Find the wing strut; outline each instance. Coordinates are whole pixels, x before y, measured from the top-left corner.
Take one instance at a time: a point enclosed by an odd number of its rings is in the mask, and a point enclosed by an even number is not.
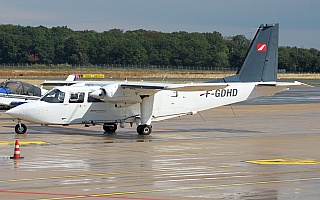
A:
[[[140,103],[140,110],[141,124],[137,127],[137,131],[139,135],[148,135],[150,134],[152,130],[151,121],[153,108],[154,100],[154,95],[149,95],[151,96],[142,96],[142,103]]]

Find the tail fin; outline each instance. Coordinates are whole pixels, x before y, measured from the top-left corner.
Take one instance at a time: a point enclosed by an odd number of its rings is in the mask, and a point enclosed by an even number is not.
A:
[[[75,74],[71,74],[73,75],[69,75],[66,80],[67,81],[76,81],[77,78]]]
[[[278,61],[278,46],[279,28],[279,24],[277,23],[273,24],[260,25],[256,34],[250,46],[248,51],[244,62],[242,66],[236,75],[223,78],[223,82],[249,82],[272,81],[277,81]],[[215,81],[208,81],[211,82],[217,82]],[[221,78],[219,81],[221,82]]]

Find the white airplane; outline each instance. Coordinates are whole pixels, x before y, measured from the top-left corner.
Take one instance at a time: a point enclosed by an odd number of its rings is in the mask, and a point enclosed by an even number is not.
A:
[[[15,128],[16,133],[21,134],[26,133],[27,127],[20,122],[23,120],[44,125],[59,125],[82,124],[86,126],[92,125],[101,124],[106,132],[115,132],[118,126],[123,127],[128,123],[137,125],[137,133],[141,135],[149,135],[152,130],[152,122],[163,120],[184,115],[191,115],[201,111],[217,107],[231,104],[262,96],[270,96],[285,90],[290,86],[299,86],[305,84],[298,82],[277,82],[278,48],[279,24],[267,24],[259,27],[248,51],[242,67],[236,75],[214,80],[208,82],[195,84],[177,84],[134,82],[85,82],[79,82],[70,86],[64,86],[56,87],[50,91],[39,100],[10,109],[6,113],[13,117],[18,118],[18,123]]]
[[[0,83],[0,106],[10,108],[21,104],[40,99],[41,95],[45,94],[48,91],[40,87],[38,87],[34,85],[24,82],[9,79],[5,81]]]
[[[27,83],[28,82],[17,81],[9,79],[5,81],[0,83],[0,106],[7,108],[13,107],[26,103],[40,99],[48,90],[44,89],[42,86],[70,85],[76,83],[76,75],[69,75],[65,81],[47,81],[43,82],[41,87]]]

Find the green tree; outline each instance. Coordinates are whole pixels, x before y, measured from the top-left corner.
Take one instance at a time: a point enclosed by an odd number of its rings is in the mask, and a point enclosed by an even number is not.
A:
[[[225,39],[227,47],[228,47],[228,59],[231,67],[239,68],[241,67],[243,63],[250,44],[250,40],[249,40],[242,35],[236,35],[238,36],[230,37]]]
[[[29,27],[9,25],[0,25],[0,62],[5,63],[31,63],[60,64],[64,63],[75,64],[144,64],[157,65],[188,66],[195,66],[199,68],[214,67],[235,67],[240,68],[246,55],[250,42],[244,35],[238,35],[233,37],[223,38],[221,34],[217,32],[207,33],[190,33],[182,31],[181,32],[165,33],[154,31],[138,30],[125,32],[120,29],[114,29],[100,33],[88,30],[82,31],[74,31],[65,26],[59,27],[47,28],[43,26],[33,27]],[[279,68],[292,72],[319,72],[320,55],[319,50],[313,48],[307,49],[292,47],[279,47]]]

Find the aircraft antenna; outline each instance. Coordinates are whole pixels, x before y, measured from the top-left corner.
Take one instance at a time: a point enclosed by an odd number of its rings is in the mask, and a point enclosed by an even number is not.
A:
[[[206,122],[205,120],[199,111],[198,113],[199,115],[202,119],[205,124]]]
[[[234,116],[236,116],[232,106],[233,105],[229,104]]]

